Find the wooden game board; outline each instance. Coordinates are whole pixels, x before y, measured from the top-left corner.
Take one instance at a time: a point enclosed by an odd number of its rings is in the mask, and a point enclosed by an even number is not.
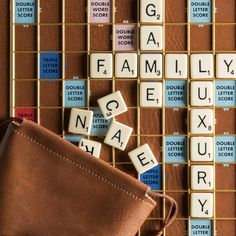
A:
[[[219,53],[236,53],[235,36],[236,9],[234,0],[163,0],[162,13],[163,21],[159,23],[140,23],[140,0],[103,0],[97,1],[75,0],[11,0],[10,35],[10,66],[6,65],[0,70],[3,74],[5,68],[9,68],[10,82],[9,110],[11,116],[26,117],[35,121],[77,145],[81,137],[67,132],[69,114],[72,107],[78,107],[95,111],[95,116],[90,139],[102,142],[110,121],[104,120],[98,108],[97,99],[117,90],[121,91],[129,110],[115,119],[133,128],[133,134],[124,153],[103,143],[101,158],[115,167],[138,178],[137,174],[127,154],[131,150],[144,143],[148,143],[159,163],[158,167],[140,176],[141,180],[150,185],[153,190],[163,192],[175,198],[179,206],[179,212],[176,220],[165,232],[166,236],[203,235],[236,236],[236,156],[235,152],[236,130],[236,99],[235,95],[236,77],[232,78],[219,79],[215,77],[206,81],[213,81],[214,87],[214,104],[210,108],[213,112],[215,120],[213,136],[214,140],[214,161],[206,163],[214,167],[214,176],[213,201],[213,216],[209,218],[194,218],[190,216],[191,186],[190,168],[193,163],[190,158],[190,111],[192,107],[190,101],[190,84],[193,79],[190,75],[183,79],[165,79],[164,66],[165,55],[173,53],[186,55],[207,53],[215,55]],[[96,79],[90,77],[90,53],[110,53],[114,55],[119,52],[135,52],[140,56],[143,52],[140,48],[140,26],[149,24],[163,26],[163,49],[151,52],[163,54],[163,76],[153,81],[162,81],[162,106],[158,108],[151,108],[141,107],[139,102],[140,96],[139,87],[143,79],[139,75],[135,78],[126,78]],[[167,207],[164,201],[159,201],[158,206],[140,230],[138,236],[152,235],[154,231],[160,228],[167,211]],[[91,5],[96,2],[105,3],[98,15],[96,6]],[[7,44],[7,40],[0,42],[2,50]],[[5,116],[7,109],[3,109],[1,118]],[[196,3],[204,3],[207,5],[197,7]],[[7,85],[7,81],[2,79],[5,90]],[[222,91],[227,91],[229,95],[222,95]],[[27,6],[21,6],[20,3],[27,3]],[[228,100],[223,99],[228,96]]]

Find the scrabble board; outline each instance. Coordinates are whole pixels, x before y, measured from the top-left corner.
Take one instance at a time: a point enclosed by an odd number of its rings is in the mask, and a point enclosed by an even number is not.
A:
[[[148,185],[155,191],[167,194],[176,199],[179,209],[177,218],[173,224],[165,230],[164,235],[189,236],[207,235],[230,236],[236,235],[236,94],[236,41],[235,37],[236,17],[236,2],[231,0],[52,0],[10,0],[10,65],[5,65],[9,69],[10,79],[9,110],[10,116],[25,117],[41,124],[75,145],[83,138],[97,141],[102,143],[100,158],[117,168],[139,179]],[[96,100],[116,91],[120,91],[128,108],[127,112],[118,115],[113,119],[132,128],[133,132],[124,151],[103,143],[112,119],[105,119]],[[139,175],[128,156],[128,152],[146,143],[149,145],[159,165]],[[71,108],[78,108],[94,112],[90,135],[78,135],[68,132],[69,121]],[[136,235],[143,236],[151,236],[160,228],[168,212],[168,206],[164,200],[159,200],[157,207]]]

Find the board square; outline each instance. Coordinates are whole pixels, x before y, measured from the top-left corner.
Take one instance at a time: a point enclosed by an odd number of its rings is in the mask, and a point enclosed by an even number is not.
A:
[[[29,24],[37,22],[36,21],[37,8],[36,4],[37,4],[36,0],[16,0],[14,1],[15,7],[15,23],[25,24]]]
[[[65,107],[74,107],[72,106],[82,107],[86,106],[86,82],[83,80],[69,80],[65,81],[65,88],[64,93],[65,101],[64,99],[65,105]]]
[[[41,53],[40,56],[40,78],[43,79],[61,79],[61,69],[62,71],[61,64],[61,54],[57,53]]]

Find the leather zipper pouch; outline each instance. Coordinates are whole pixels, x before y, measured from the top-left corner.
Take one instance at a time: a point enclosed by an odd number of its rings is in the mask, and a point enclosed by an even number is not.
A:
[[[30,121],[25,120],[21,121],[10,121],[0,144],[0,235],[49,235],[114,236],[134,236],[156,205],[153,197],[164,197],[171,202],[170,212],[163,224],[163,228],[168,226],[177,214],[177,206],[175,201],[167,196],[151,192],[149,187],[130,176],[120,171],[101,160],[93,157],[50,131]],[[163,230],[155,233],[162,234]]]

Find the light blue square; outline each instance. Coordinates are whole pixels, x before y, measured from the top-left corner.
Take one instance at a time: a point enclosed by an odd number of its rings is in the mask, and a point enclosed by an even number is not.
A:
[[[36,4],[36,0],[15,0],[15,23],[20,23],[25,24],[36,23],[36,11],[37,7]]]
[[[92,135],[103,136],[105,136],[108,130],[111,123],[112,119],[104,119],[104,117],[100,109],[98,108],[92,108],[94,109],[90,109],[94,112],[93,118],[93,122],[91,132]]]
[[[236,146],[235,148],[236,142],[236,136],[218,136],[216,137],[215,138],[215,162],[221,162],[225,163],[232,162],[236,162]]]
[[[77,135],[67,135],[64,137],[65,139],[66,140],[69,142],[74,143],[79,143],[82,138],[85,138],[85,136]]]
[[[236,86],[236,81],[226,80],[216,80],[215,83],[215,105],[218,106],[236,106],[236,94],[235,90]]]
[[[212,234],[212,221],[210,220],[190,220],[190,235],[193,236],[203,235],[206,236],[211,236]]]
[[[212,0],[190,0],[190,22],[193,23],[211,23],[212,21]]]
[[[57,53],[41,53],[40,58],[40,78],[43,79],[60,79],[61,77],[61,70],[62,72],[61,63],[61,54]]]
[[[165,139],[165,162],[172,163],[179,163],[186,162],[187,160],[187,138],[184,136],[166,136]]]
[[[65,107],[82,107],[86,106],[86,82],[83,80],[67,80],[66,82],[65,80],[64,91]]]
[[[161,190],[162,188],[162,166],[160,165],[158,165],[153,168],[143,173],[139,176],[140,181],[141,181],[145,184],[149,186],[153,190]]]
[[[186,106],[187,104],[187,82],[183,80],[166,80],[165,83],[165,106],[168,107],[177,107]]]

